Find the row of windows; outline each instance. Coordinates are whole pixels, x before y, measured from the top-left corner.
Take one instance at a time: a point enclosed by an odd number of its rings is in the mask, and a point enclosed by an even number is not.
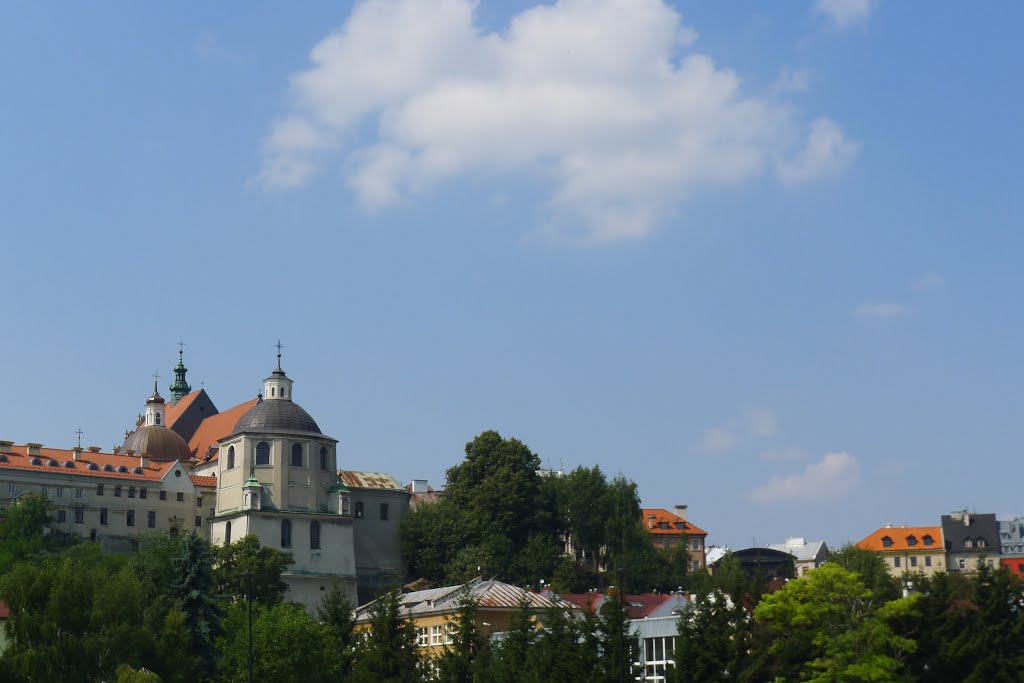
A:
[[[930,535],[926,535],[922,537],[921,542],[926,546],[930,546],[934,545],[934,538]],[[918,545],[918,540],[915,535],[911,535],[906,538],[907,545],[912,547]],[[883,547],[892,547],[894,543],[891,537],[886,536],[881,539]]]
[[[140,467],[136,467],[130,470],[127,466],[122,465],[115,467],[109,464],[104,465],[101,469],[96,463],[86,463],[86,469],[95,471],[99,471],[125,473],[143,474],[144,470]],[[57,460],[51,459],[47,461],[46,465],[50,467],[62,467],[68,469],[75,469],[77,465],[72,461],[65,461],[62,466]],[[30,460],[30,464],[34,466],[43,466],[41,458],[35,457]],[[10,462],[6,455],[0,454],[0,462]]]
[[[73,519],[75,524],[84,524],[85,511],[85,507],[75,507],[73,510]],[[109,523],[109,516],[107,508],[100,508],[99,513],[99,524],[106,527]],[[126,526],[135,527],[135,510],[127,509],[125,513]],[[147,524],[148,528],[156,528],[156,511],[147,511]],[[67,516],[65,510],[57,510],[57,522],[62,523],[66,522]],[[196,527],[202,527],[202,517],[197,515],[194,519],[194,523]]]
[[[379,516],[380,520],[387,521],[389,518],[389,503],[380,503],[379,510]],[[364,503],[360,501],[355,502],[354,517],[360,519],[364,517]]]
[[[255,465],[271,465],[271,448],[268,442],[263,441],[258,443],[255,448]],[[302,443],[292,443],[290,465],[294,467],[305,467],[304,460],[304,449]],[[325,447],[321,447],[319,452],[320,460],[319,464],[322,471],[329,471],[329,450]],[[233,469],[236,465],[236,456],[234,446],[229,446],[227,454],[227,469]]]
[[[987,546],[986,542],[984,538],[980,538],[975,539],[967,538],[964,541],[964,547],[969,548],[975,547],[982,548]]]
[[[909,567],[914,568],[918,567],[918,556],[911,556],[909,559]],[[923,567],[932,567],[932,556],[925,556]],[[893,566],[897,568],[901,567],[902,557],[893,557]]]
[[[457,633],[457,627],[453,624],[447,624],[443,625],[435,625],[428,627],[417,627],[415,632],[416,644],[421,647],[445,644],[452,644]]]
[[[123,489],[122,485],[114,485],[112,493],[114,497],[121,497]],[[130,485],[127,489],[127,498],[136,498],[136,487]],[[104,496],[106,489],[104,484],[97,484],[96,496]],[[138,488],[138,498],[145,499],[149,496],[146,488]],[[176,492],[176,498],[177,502],[185,502],[184,492]],[[159,491],[159,500],[167,500],[167,491],[163,490]],[[196,502],[197,506],[202,506],[202,497],[197,497]]]
[[[281,527],[280,546],[283,548],[292,548],[292,524],[291,520],[286,519],[281,521]],[[311,550],[319,550],[321,547],[319,522],[313,520],[309,525],[309,546]],[[230,544],[232,536],[232,525],[229,520],[225,526],[225,544]]]
[[[65,487],[55,487],[55,494],[56,498],[63,498],[65,494]],[[8,493],[13,495],[17,493],[17,485],[14,483],[8,483]],[[40,493],[45,496],[48,496],[50,487],[45,485],[41,486]],[[82,489],[78,488],[73,489],[75,498],[82,498]]]

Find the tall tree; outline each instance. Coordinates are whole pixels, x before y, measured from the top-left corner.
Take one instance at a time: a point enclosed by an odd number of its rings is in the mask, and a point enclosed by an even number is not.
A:
[[[496,643],[488,664],[484,679],[496,683],[518,683],[524,680],[524,667],[537,636],[537,627],[532,613],[527,603],[522,603],[519,608],[511,617],[507,629]]]
[[[216,602],[213,569],[213,553],[208,543],[193,532],[188,534],[182,539],[179,554],[172,563],[175,575],[172,592],[186,618],[190,639],[190,651],[200,659],[199,674],[204,677],[212,678],[214,672],[216,657],[215,639],[222,633],[220,623],[223,613]]]
[[[321,623],[327,626],[333,638],[333,647],[341,656],[341,674],[343,678],[349,675],[351,669],[355,639],[354,627],[355,623],[353,605],[341,582],[336,580],[324,595],[318,608],[318,617]]]
[[[252,599],[266,605],[272,605],[282,600],[287,587],[281,575],[294,561],[293,555],[268,546],[263,546],[255,535],[247,535],[236,542],[216,548],[216,566],[214,576],[219,593],[223,596],[244,601],[251,590]]]
[[[679,618],[679,637],[675,655],[676,680],[680,683],[707,683],[738,680],[745,669],[750,646],[750,633],[751,617],[744,607],[724,592],[716,589],[712,592],[696,596],[691,606]]]
[[[437,674],[439,679],[448,683],[471,683],[484,680],[484,671],[486,667],[488,640],[478,627],[476,621],[478,608],[476,602],[470,594],[466,594],[460,601],[456,617],[448,621],[445,626],[452,638],[451,644],[445,646],[442,654],[436,661]]]
[[[372,606],[368,631],[360,641],[355,656],[352,678],[355,683],[411,683],[419,680],[420,659],[416,643],[414,625],[402,618],[398,593],[388,592],[378,598]]]
[[[0,574],[6,573],[17,562],[42,551],[51,545],[51,540],[46,534],[53,505],[47,497],[31,492],[20,495],[3,514],[0,524]]]

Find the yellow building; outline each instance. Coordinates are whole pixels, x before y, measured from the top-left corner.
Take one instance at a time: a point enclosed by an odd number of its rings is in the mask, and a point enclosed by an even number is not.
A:
[[[899,577],[905,574],[918,572],[928,575],[946,571],[945,560],[945,548],[941,526],[914,527],[886,525],[857,543],[857,547],[879,553],[884,559],[891,575]]]

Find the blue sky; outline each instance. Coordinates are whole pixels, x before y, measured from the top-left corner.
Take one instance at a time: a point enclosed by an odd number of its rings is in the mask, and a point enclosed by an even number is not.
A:
[[[1024,13],[1017,3],[920,5],[852,0],[772,4],[581,0],[552,3],[408,1],[361,3],[239,3],[185,8],[166,3],[66,6],[22,3],[0,6],[2,302],[7,389],[0,394],[0,438],[69,447],[81,426],[86,443],[112,447],[141,408],[156,368],[168,379],[182,338],[193,386],[203,383],[222,410],[254,396],[281,340],[299,401],[341,445],[342,466],[440,482],[472,436],[490,427],[523,440],[552,466],[597,465],[635,480],[648,507],[685,503],[714,541],[737,547],[800,535],[836,543],[858,539],[886,522],[925,524],[963,506],[1006,515],[1023,512],[1017,482],[1022,427],[1020,228],[1024,113],[1016,32]]]

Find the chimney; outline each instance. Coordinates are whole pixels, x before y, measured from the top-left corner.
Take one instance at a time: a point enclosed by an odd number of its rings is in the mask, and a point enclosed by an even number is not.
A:
[[[79,461],[81,457],[83,450],[80,446],[75,446],[77,447],[72,448],[72,460]]]
[[[676,513],[674,513],[685,521],[687,518],[688,505],[682,504],[678,504],[674,506]]]
[[[656,515],[652,514],[651,514],[647,516],[648,522],[648,528],[651,529],[654,527],[654,520],[656,519]]]
[[[428,493],[428,480],[422,479],[418,479],[412,481],[412,493],[417,494],[424,494]]]
[[[4,440],[5,441],[0,441],[0,453],[7,454],[11,454],[11,447],[13,446],[13,442]]]
[[[88,452],[93,453],[98,453],[101,451],[101,447],[97,446],[89,446],[88,448]]]
[[[143,455],[139,457],[139,466],[143,468],[148,468],[149,466],[149,459],[145,456]]]
[[[893,523],[889,522],[885,524],[885,528],[889,529],[892,528],[892,524]]]
[[[31,443],[26,443],[27,453],[30,456],[40,456],[41,452],[42,444],[38,443],[33,443],[29,442]]]

